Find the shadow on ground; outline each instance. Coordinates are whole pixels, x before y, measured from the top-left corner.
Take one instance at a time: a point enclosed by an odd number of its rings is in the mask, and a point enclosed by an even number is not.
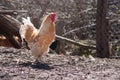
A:
[[[34,69],[42,69],[47,70],[54,69],[54,67],[53,66],[49,66],[49,64],[47,63],[40,63],[42,62],[36,63],[29,62],[25,62],[18,65],[25,67],[30,67]]]

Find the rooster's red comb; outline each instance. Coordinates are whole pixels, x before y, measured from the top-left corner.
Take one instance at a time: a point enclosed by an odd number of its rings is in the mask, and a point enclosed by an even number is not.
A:
[[[50,17],[53,22],[55,21],[56,13],[50,13]]]

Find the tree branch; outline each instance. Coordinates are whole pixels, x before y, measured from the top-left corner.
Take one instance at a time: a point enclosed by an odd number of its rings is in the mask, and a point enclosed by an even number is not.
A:
[[[0,10],[0,14],[4,14],[4,15],[8,14],[9,15],[17,15],[19,13],[26,13],[28,11],[26,10]]]
[[[73,44],[81,47],[82,48],[87,48],[96,49],[96,46],[92,45],[90,45],[92,46],[88,45],[78,42],[75,41],[61,36],[56,35],[56,39],[59,40],[60,40]]]

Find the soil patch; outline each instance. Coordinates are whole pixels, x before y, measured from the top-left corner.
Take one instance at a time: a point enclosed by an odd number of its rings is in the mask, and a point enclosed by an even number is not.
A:
[[[93,62],[85,60],[82,60],[80,56],[70,56],[64,55],[50,54],[44,55],[42,58],[43,60],[44,61],[38,64],[35,64],[34,62],[34,58],[31,54],[30,50],[24,49],[17,49],[4,47],[0,47],[0,80],[120,80],[120,60],[118,59],[105,59],[107,58],[102,59],[96,58],[97,59]]]

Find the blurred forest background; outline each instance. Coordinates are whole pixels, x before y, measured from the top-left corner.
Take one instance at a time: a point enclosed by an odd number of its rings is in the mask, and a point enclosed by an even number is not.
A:
[[[12,17],[13,17],[21,22],[21,18],[24,17],[30,16],[33,23],[38,29],[39,27],[42,19],[44,15],[49,14],[47,13],[53,12],[57,13],[56,30],[57,35],[59,35],[73,40],[77,42],[87,43],[87,44],[91,45],[95,45],[96,43],[96,29],[95,31],[96,25],[96,16],[97,4],[97,0],[0,0],[0,9],[3,10],[25,10],[29,11],[25,13],[20,13],[17,15],[12,15]],[[109,41],[110,44],[117,45],[115,48],[115,53],[118,55],[120,55],[120,16],[120,1],[118,0],[108,0],[107,14],[107,18],[109,21],[110,32],[108,33],[110,34]],[[68,50],[67,53],[70,54],[75,54],[75,53],[79,54],[80,52],[80,48],[71,44],[63,43],[68,45],[64,48]],[[91,54],[96,52],[92,50]]]

